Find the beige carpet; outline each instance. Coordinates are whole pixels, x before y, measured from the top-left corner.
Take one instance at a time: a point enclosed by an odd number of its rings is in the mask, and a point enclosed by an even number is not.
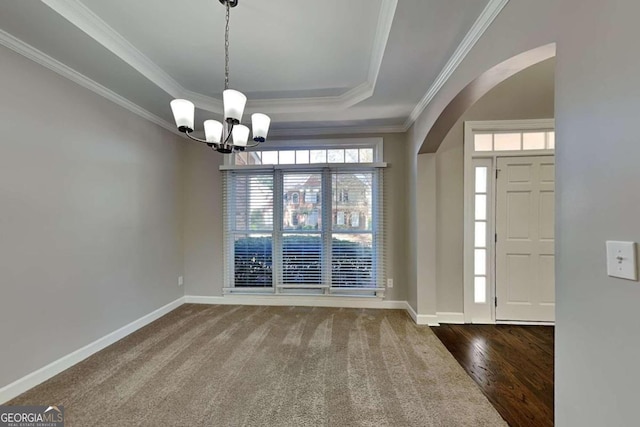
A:
[[[164,317],[15,399],[10,404],[59,404],[65,406],[67,426],[446,426],[505,426],[503,420],[428,327],[417,327],[404,311],[390,310],[185,305]]]

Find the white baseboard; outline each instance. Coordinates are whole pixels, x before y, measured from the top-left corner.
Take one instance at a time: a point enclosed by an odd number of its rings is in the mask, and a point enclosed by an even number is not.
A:
[[[403,309],[407,311],[416,324],[420,325],[439,326],[437,315],[417,315],[408,302],[404,301],[392,301],[382,300],[378,298],[368,298],[312,296],[255,295],[227,295],[223,296],[185,296],[185,303],[217,305],[241,305],[264,306],[305,306],[347,308],[397,309]]]
[[[434,327],[435,326],[440,326],[439,322],[438,321],[437,315],[419,315],[418,314],[416,323],[419,325],[426,325]]]
[[[0,388],[0,404],[4,403],[8,401],[76,364],[97,352],[112,344],[172,311],[184,303],[184,297],[181,297],[176,300],[134,321],[111,333],[33,372],[17,380],[10,384]]]
[[[405,305],[405,309],[410,316],[416,324],[418,318],[417,314],[413,308],[409,303],[410,302],[406,302]]]
[[[439,323],[450,324],[465,324],[464,313],[452,312],[437,312],[437,318]]]
[[[320,307],[353,308],[392,309],[406,309],[406,301],[389,301],[371,297],[372,298],[325,296],[296,296],[274,295],[226,295],[224,296],[185,296],[185,303],[217,305],[239,305],[262,306],[311,306]]]
[[[554,326],[556,322],[538,321],[496,321],[495,324],[500,325],[515,325],[528,326],[526,325],[535,326]]]
[[[439,326],[437,315],[421,315],[417,314],[411,305],[407,302],[405,302],[405,309],[416,324],[421,325],[435,326]]]

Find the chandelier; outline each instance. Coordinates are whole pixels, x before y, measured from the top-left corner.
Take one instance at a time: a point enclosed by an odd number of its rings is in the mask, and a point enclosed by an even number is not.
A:
[[[179,131],[186,134],[190,139],[204,143],[221,153],[230,153],[234,151],[239,151],[254,147],[265,141],[271,120],[267,115],[259,113],[251,114],[254,145],[248,145],[250,129],[241,123],[242,117],[247,100],[246,96],[237,90],[229,89],[229,31],[230,9],[238,5],[238,0],[218,0],[226,7],[225,46],[225,85],[223,94],[224,114],[224,123],[214,120],[208,120],[204,121],[205,140],[193,137],[195,105],[190,101],[183,99],[175,99],[170,103],[174,118]]]

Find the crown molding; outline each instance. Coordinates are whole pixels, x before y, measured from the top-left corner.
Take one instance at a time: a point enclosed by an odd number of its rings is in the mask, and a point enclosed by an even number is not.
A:
[[[0,29],[0,44],[29,59],[49,69],[83,87],[86,88],[149,121],[174,133],[179,134],[175,126],[116,93],[37,49],[8,33]]]
[[[247,112],[254,112],[260,111],[272,114],[285,114],[293,112],[297,113],[318,112],[340,110],[346,109],[360,101],[354,102],[359,99],[362,100],[369,98],[373,93],[373,87],[369,82],[365,82],[339,96],[301,98],[279,99],[249,100],[247,104]]]
[[[490,0],[485,8],[446,64],[434,82],[421,100],[416,106],[405,123],[404,127],[408,130],[424,111],[454,73],[471,50],[510,0]]]
[[[372,94],[375,88],[378,78],[391,30],[397,7],[398,0],[382,0],[381,9],[379,15],[376,33],[375,34],[368,77],[368,81],[371,85]]]
[[[143,75],[167,93],[174,97],[180,97],[184,91],[181,85],[110,26],[81,2],[77,0],[40,0],[45,4],[124,61]]]
[[[358,126],[336,127],[297,128],[295,129],[274,129],[269,131],[269,138],[303,137],[335,135],[375,134],[402,133],[406,132],[404,125],[392,125],[380,126],[373,125],[371,126]]]
[[[222,100],[186,89],[79,0],[42,0],[42,2],[139,72],[160,88],[173,97],[189,99],[199,108],[217,114],[223,114],[223,105]],[[250,101],[247,106],[248,110],[258,109],[267,114],[328,111],[348,108],[371,97],[374,92],[397,6],[398,0],[382,0],[372,51],[367,80],[363,83],[339,96],[280,99],[269,99]]]

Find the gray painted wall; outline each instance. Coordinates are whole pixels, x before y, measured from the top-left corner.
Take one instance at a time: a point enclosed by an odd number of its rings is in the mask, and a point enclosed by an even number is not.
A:
[[[185,289],[187,295],[206,296],[222,296],[224,270],[223,255],[222,200],[222,173],[218,171],[223,157],[204,146],[191,144],[187,150],[185,169]],[[407,174],[406,161],[408,157],[406,152],[407,146],[405,134],[383,135],[385,161],[390,165],[385,171],[385,197],[387,205],[386,213],[388,258],[387,269],[388,277],[394,278],[394,288],[387,292],[386,299],[406,301],[407,297],[406,241],[408,209],[408,194],[406,190]],[[367,137],[373,135],[336,135],[324,137],[321,139],[338,139]],[[305,137],[299,139],[308,140],[313,138]]]
[[[407,255],[406,259],[407,279],[407,302],[417,314],[419,312],[418,301],[418,240],[417,231],[418,227],[417,220],[418,205],[417,201],[418,197],[418,162],[417,149],[412,145],[408,134],[407,142],[406,159],[407,177],[406,190],[408,202],[406,225],[406,247]],[[433,218],[433,224],[435,227],[435,218]],[[435,199],[431,201],[435,204]]]
[[[497,86],[483,97],[469,110],[459,120],[444,140],[436,154],[437,186],[437,243],[436,254],[437,312],[463,313],[463,255],[464,233],[464,149],[464,121],[554,118],[554,109],[555,59],[551,59],[524,70]]]
[[[436,225],[437,205],[433,202],[436,198],[436,156],[433,152],[417,155],[417,166],[418,172],[417,181],[420,185],[416,194],[415,206],[422,218],[431,219],[418,222],[416,228],[416,250],[421,255],[417,260],[416,270],[417,274],[417,314],[430,316],[428,323],[436,323],[437,298],[435,285],[437,268],[436,264],[437,234]],[[422,323],[425,319],[417,319]]]
[[[177,276],[182,274],[181,197],[182,139],[19,55],[0,46],[0,207],[0,388],[182,296],[184,291],[177,286]]]
[[[222,296],[224,269],[223,233],[222,184],[223,174],[218,170],[224,159],[222,155],[201,144],[189,142],[185,159],[184,199],[185,203],[184,230],[184,242],[185,294],[201,296]]]
[[[558,426],[631,426],[639,423],[640,381],[640,318],[638,314],[640,283],[610,278],[606,276],[605,240],[624,240],[640,242],[640,141],[638,130],[640,111],[640,57],[638,53],[640,1],[567,0],[560,3],[559,15],[569,18],[560,32],[556,73],[557,163],[557,241],[556,416]]]
[[[407,147],[406,134],[390,134],[382,136],[384,140],[384,159],[388,166],[384,173],[384,193],[386,208],[385,212],[386,236],[387,276],[394,278],[394,288],[389,290],[385,296],[386,300],[406,301],[408,297],[407,292],[408,284],[406,263],[407,255],[407,227],[408,195],[406,187],[407,177],[406,155]]]

